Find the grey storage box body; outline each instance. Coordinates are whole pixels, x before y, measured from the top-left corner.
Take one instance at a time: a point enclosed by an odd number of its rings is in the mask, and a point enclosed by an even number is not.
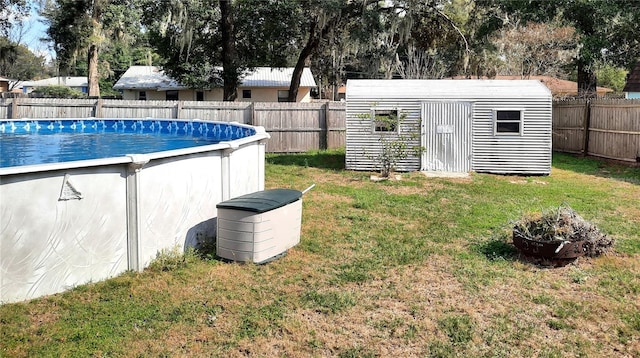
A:
[[[302,208],[302,192],[288,189],[271,189],[248,194],[222,202],[217,205],[218,217],[216,249],[216,254],[222,258],[236,261],[260,263],[266,262],[284,253],[290,248],[299,243],[300,239]]]

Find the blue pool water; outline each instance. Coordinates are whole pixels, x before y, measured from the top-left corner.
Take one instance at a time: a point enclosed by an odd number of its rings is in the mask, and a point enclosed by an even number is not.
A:
[[[67,119],[63,120],[30,120],[0,121],[0,168],[71,161],[117,157],[129,154],[144,154],[214,144],[224,141],[229,141],[254,135],[254,129],[228,123],[191,121],[115,119]]]

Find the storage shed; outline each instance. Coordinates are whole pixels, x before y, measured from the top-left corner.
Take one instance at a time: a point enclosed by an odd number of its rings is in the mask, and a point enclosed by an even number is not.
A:
[[[552,94],[545,85],[536,80],[348,80],[346,94],[346,168],[350,170],[363,170],[374,171],[379,169],[379,157],[386,147],[404,143],[404,148],[421,148],[420,152],[408,155],[397,163],[397,171],[485,172],[502,174],[549,175],[551,167],[552,137]]]

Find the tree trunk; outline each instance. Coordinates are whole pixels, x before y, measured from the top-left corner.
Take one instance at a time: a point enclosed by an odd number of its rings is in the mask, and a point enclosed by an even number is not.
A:
[[[237,89],[239,82],[239,64],[235,43],[235,33],[234,20],[231,11],[231,0],[219,0],[221,15],[222,51],[222,60],[223,70],[222,74],[223,84],[223,101],[234,101],[237,97]]]
[[[579,61],[578,64],[577,78],[578,86],[578,96],[585,98],[593,98],[597,97],[597,79],[595,74],[591,68],[587,66],[581,61]]]
[[[310,27],[309,36],[308,40],[301,52],[299,56],[292,75],[287,102],[296,102],[302,74],[305,66],[312,53],[316,50],[320,42],[320,38],[317,33],[317,23],[313,22]]]
[[[99,97],[100,95],[99,83],[98,66],[98,48],[97,44],[93,43],[89,45],[88,54],[88,96],[93,97]]]
[[[98,45],[95,39],[101,37],[100,29],[101,25],[100,21],[103,3],[99,0],[94,0],[91,5],[92,36],[94,38],[91,42],[88,49],[88,56],[87,60],[88,66],[88,96],[93,97],[100,97],[98,64],[98,51],[99,53]]]

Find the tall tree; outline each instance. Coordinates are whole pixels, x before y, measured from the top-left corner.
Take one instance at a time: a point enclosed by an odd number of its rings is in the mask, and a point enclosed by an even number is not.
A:
[[[99,63],[99,45],[103,42],[102,19],[103,8],[109,3],[105,0],[91,0],[89,9],[91,22],[91,35],[88,40],[87,62],[88,64],[88,96],[100,96],[99,79],[98,65]]]
[[[393,71],[391,67],[395,60],[395,50],[405,37],[396,32],[399,28],[397,19],[401,18],[402,3],[371,0],[353,1],[348,2],[336,0],[301,1],[300,6],[303,15],[298,27],[304,35],[304,39],[301,45],[301,49],[297,58],[289,91],[289,101],[296,101],[297,94],[303,69],[311,63],[324,64],[324,68],[329,69],[329,78],[335,89],[342,70],[346,65],[345,58],[354,59],[359,56],[365,58],[369,64],[369,68],[375,68],[372,72],[377,72],[382,69],[389,77]]]
[[[0,0],[0,76],[8,76],[16,78],[26,78],[24,77],[15,77],[16,73],[12,69],[16,59],[24,55],[23,51],[18,44],[10,40],[10,35],[15,23],[18,23],[28,15],[31,8],[31,4],[25,0]]]
[[[67,74],[71,73],[71,66],[77,62],[77,57],[83,53],[87,53],[89,96],[99,96],[98,73],[98,52],[100,43],[102,39],[101,22],[102,9],[107,4],[105,0],[58,0],[47,4],[43,13],[49,24],[47,34],[54,44],[54,48],[61,71]]]
[[[160,0],[145,0],[143,4],[143,23],[148,31],[150,43],[162,58],[164,71],[170,76],[183,84],[192,88],[205,89],[210,89],[223,86],[222,69],[222,35],[220,29],[222,21],[219,2],[212,0],[188,0],[167,2]]]
[[[22,80],[32,79],[40,76],[45,73],[44,64],[45,60],[43,57],[34,55],[26,46],[12,42],[8,39],[4,37],[0,37],[0,74],[5,77]]]
[[[542,75],[561,76],[565,72],[565,67],[575,59],[579,52],[578,41],[575,29],[569,26],[563,26],[547,23],[528,23],[524,25],[517,23],[502,29],[493,37],[493,41],[496,45],[501,62],[500,75],[516,75],[524,78],[534,75]]]
[[[574,62],[577,72],[578,88],[579,94],[586,96],[594,96],[596,92],[597,79],[595,74],[596,70],[596,64],[604,59],[613,64],[628,67],[640,57],[640,2],[633,0],[545,0],[529,1],[507,0],[486,1],[491,6],[497,6],[506,13],[526,21],[543,22],[549,22],[555,19],[567,25],[572,26],[577,30],[581,47],[579,53]]]
[[[138,4],[138,0],[112,0],[104,12],[102,18],[102,27],[107,35],[108,41],[104,42],[100,52],[100,70],[101,77],[111,80],[119,78],[131,65],[152,65],[158,58],[149,45],[147,35],[143,30],[141,25],[142,17],[142,9]]]
[[[220,24],[222,43],[222,63],[223,69],[222,73],[223,87],[223,101],[234,101],[237,97],[237,88],[240,81],[240,66],[236,44],[236,33],[235,24],[231,0],[219,0],[221,17]]]
[[[8,37],[12,26],[12,22],[18,20],[27,16],[31,8],[31,3],[24,0],[0,0],[0,37]]]
[[[119,70],[141,60],[134,61],[131,56],[119,57],[120,63],[110,63],[105,60],[113,60],[117,55],[113,52],[130,53],[142,49],[146,54],[150,53],[146,38],[141,26],[142,9],[139,0],[56,0],[48,3],[42,13],[49,25],[47,33],[49,37],[53,42],[61,72],[68,74],[76,73],[80,64],[86,64],[86,73],[88,80],[90,96],[100,96],[100,80],[111,76],[112,65],[116,65]]]

